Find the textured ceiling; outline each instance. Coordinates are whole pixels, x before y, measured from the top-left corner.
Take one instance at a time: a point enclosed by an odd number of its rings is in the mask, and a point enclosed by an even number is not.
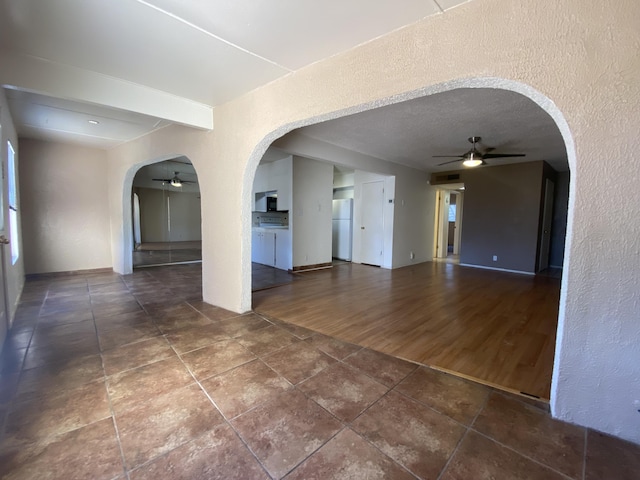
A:
[[[466,0],[407,0],[400,5],[390,0],[349,0],[283,0],[276,2],[254,2],[186,0],[58,0],[0,0],[0,82],[6,89],[9,106],[20,136],[76,143],[101,148],[110,148],[175,122],[200,128],[214,128],[212,108],[312,63],[346,51],[382,35],[463,4]],[[525,99],[504,92],[458,91],[395,105],[306,128],[303,134],[383,159],[425,169],[433,169],[431,155],[463,153],[469,147],[466,137],[480,134],[488,146],[526,152],[526,160],[544,158],[559,166],[565,150],[549,121]]]
[[[495,148],[491,153],[524,153],[525,157],[486,159],[489,165],[545,160],[559,171],[568,170],[564,142],[556,125],[549,115],[530,99],[514,92],[495,89],[476,88],[454,90],[391,105],[303,128],[299,132],[309,137],[377,158],[427,171],[456,169],[461,167],[460,162],[438,167],[438,164],[455,159],[433,158],[433,155],[461,155],[472,147],[467,138],[479,135],[482,139],[479,149]]]

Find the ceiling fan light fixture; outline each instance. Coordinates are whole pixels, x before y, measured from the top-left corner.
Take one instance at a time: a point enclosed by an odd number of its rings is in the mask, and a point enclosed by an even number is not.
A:
[[[471,151],[466,155],[464,159],[463,164],[465,167],[476,167],[481,165],[484,163],[482,158],[477,152]]]
[[[180,187],[182,186],[182,182],[177,178],[173,178],[170,183],[172,187]]]

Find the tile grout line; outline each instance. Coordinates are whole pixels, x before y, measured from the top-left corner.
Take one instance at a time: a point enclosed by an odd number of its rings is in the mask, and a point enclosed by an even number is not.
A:
[[[465,433],[461,437],[458,442],[456,446],[447,460],[440,473],[437,478],[437,480],[441,480],[457,453],[464,440],[468,435],[473,425],[476,421],[478,417],[481,413],[486,407],[489,401],[491,395],[491,391],[488,391],[483,403],[474,416],[470,423],[466,427]]]
[[[529,460],[534,463],[543,467],[559,475],[568,480],[576,480],[565,473],[559,471],[555,468],[543,463],[542,462],[522,453],[514,448],[497,440],[486,434],[477,430],[473,427],[469,427],[469,430],[471,430],[475,433],[520,456]]]
[[[409,469],[409,468],[393,458],[379,448],[376,444],[372,443],[369,439],[360,434],[357,430],[352,427],[353,423],[363,415],[375,405],[379,403],[382,399],[388,396],[394,390],[395,386],[388,389],[388,391],[361,412],[350,422],[349,421],[347,427],[355,434],[368,444],[374,448],[384,456],[404,470],[415,476],[417,479],[420,476]]]
[[[129,479],[129,476],[126,461],[118,427],[115,413],[109,391],[109,378],[106,374],[106,372],[103,351],[100,344],[99,335],[92,303],[91,302],[91,292],[90,295],[90,302],[92,306],[91,310],[95,333],[98,344],[104,377],[104,384],[110,412],[111,412],[112,424],[114,428],[116,441],[117,442],[122,464],[122,468],[126,479]]]
[[[44,296],[37,315],[25,353],[20,368],[14,391],[6,405],[6,410],[4,418],[0,426],[0,445],[4,440],[5,434],[10,412],[13,410],[21,380],[22,380],[25,369],[25,365],[26,361],[36,329],[40,321],[41,313],[49,294],[49,283],[48,281],[46,293]]]
[[[191,370],[186,364],[172,345],[170,346],[172,348],[197,385],[221,416],[226,424],[234,433],[239,440],[247,449],[267,475],[268,477],[273,478],[251,447],[247,444],[239,433],[232,424],[230,420],[219,407]],[[213,375],[207,378],[212,378],[217,375]],[[232,418],[237,418],[241,414]],[[184,444],[194,440],[192,439]],[[243,365],[250,362],[245,362]],[[249,411],[254,410],[252,409],[248,410]],[[226,371],[234,370],[232,369]],[[173,449],[169,451],[176,450]]]

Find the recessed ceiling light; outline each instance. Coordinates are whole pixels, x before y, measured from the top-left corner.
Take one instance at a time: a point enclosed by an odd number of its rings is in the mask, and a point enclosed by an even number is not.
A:
[[[99,123],[99,121],[95,120],[91,119],[93,120],[88,120],[88,123],[94,125],[98,125]]]

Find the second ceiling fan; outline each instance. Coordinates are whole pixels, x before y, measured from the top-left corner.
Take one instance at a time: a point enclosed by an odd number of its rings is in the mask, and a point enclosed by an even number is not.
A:
[[[176,187],[180,187],[184,184],[186,184],[197,183],[197,182],[181,180],[178,176],[179,172],[175,171],[173,177],[169,179],[158,179],[154,178],[151,180],[156,181],[160,181],[164,183],[169,183],[171,186]]]
[[[517,153],[512,154],[508,153],[489,153],[496,149],[494,148],[489,148],[483,153],[478,150],[476,144],[481,141],[481,137],[476,136],[468,137],[468,141],[472,144],[472,148],[468,151],[461,155],[436,155],[432,158],[456,158],[456,159],[438,164],[437,166],[440,166],[461,161],[462,161],[464,166],[469,167],[474,167],[482,165],[486,165],[485,159],[494,158],[517,157],[523,157],[527,155],[523,154]]]

